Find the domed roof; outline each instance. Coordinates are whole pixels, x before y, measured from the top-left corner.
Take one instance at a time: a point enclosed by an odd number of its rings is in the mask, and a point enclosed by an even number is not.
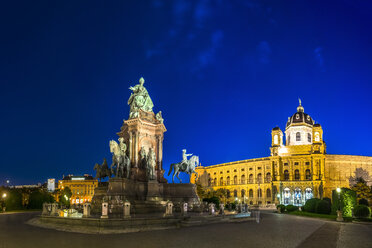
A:
[[[313,126],[314,124],[314,122],[312,118],[308,114],[304,113],[304,109],[301,104],[301,100],[299,98],[299,105],[297,108],[297,112],[295,113],[290,117],[289,116],[286,126],[287,129],[291,124],[302,124],[300,123],[307,124]]]

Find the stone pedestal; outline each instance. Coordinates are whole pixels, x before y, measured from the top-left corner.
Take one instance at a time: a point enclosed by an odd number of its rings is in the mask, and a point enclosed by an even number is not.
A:
[[[51,211],[50,215],[53,216],[58,216],[58,204],[56,203],[52,203],[51,206]]]
[[[158,201],[163,199],[162,195],[163,189],[163,184],[161,184],[154,180],[147,182],[147,191],[146,200],[149,201]]]
[[[43,206],[42,215],[49,215],[49,214],[51,207],[50,203],[43,203]]]
[[[89,203],[84,203],[83,206],[83,217],[88,218],[86,217],[90,217],[91,208],[91,204]]]
[[[107,218],[108,218],[108,204],[109,203],[105,202],[103,203],[102,204],[102,212],[101,217],[102,219]]]
[[[129,201],[125,201],[124,203],[123,210],[123,218],[131,218],[130,211],[131,207],[131,203]]]
[[[342,212],[341,210],[337,210],[337,217],[336,221],[343,222],[344,221],[343,217]]]

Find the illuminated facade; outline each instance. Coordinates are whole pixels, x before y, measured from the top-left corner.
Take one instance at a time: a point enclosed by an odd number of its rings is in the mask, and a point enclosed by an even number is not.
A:
[[[80,176],[76,176],[70,175],[69,176],[65,176],[62,180],[59,180],[58,185],[58,189],[62,190],[66,187],[70,188],[72,193],[72,195],[70,199],[70,203],[73,204],[81,204],[87,202],[91,202],[92,198],[93,197],[95,188],[98,186],[98,180],[89,175]]]
[[[357,177],[363,177],[370,186],[372,182],[370,177],[372,170],[372,157],[343,155],[332,155],[326,154],[326,146],[323,140],[323,130],[320,124],[316,124],[310,116],[305,113],[300,101],[297,112],[288,118],[284,135],[279,127],[273,128],[271,133],[272,143],[270,148],[271,156],[262,158],[251,159],[203,167],[196,167],[199,175],[198,183],[205,187],[210,187],[214,189],[225,188],[230,202],[236,200],[250,204],[264,205],[281,203],[286,205],[291,204],[299,206],[304,205],[307,199],[314,197],[331,197],[332,191],[338,187],[350,187]],[[195,175],[190,181],[195,184]]]

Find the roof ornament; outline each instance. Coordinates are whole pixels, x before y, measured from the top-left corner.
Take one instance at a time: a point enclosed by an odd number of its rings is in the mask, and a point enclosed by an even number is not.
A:
[[[299,106],[297,108],[297,112],[304,112],[304,108],[302,107],[301,100],[302,99],[298,98],[299,102]]]

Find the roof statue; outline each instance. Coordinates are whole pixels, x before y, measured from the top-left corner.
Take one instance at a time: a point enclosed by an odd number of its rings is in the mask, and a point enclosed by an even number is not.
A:
[[[138,117],[138,113],[140,109],[147,112],[151,112],[154,110],[152,110],[154,106],[152,101],[146,89],[143,85],[145,81],[143,77],[142,76],[139,80],[139,84],[129,87],[129,89],[133,91],[128,101],[128,105],[130,105],[130,111],[129,118],[134,118]]]
[[[299,106],[297,108],[297,112],[304,112],[304,108],[303,108],[301,103],[301,99],[299,97],[298,101],[299,99]]]

